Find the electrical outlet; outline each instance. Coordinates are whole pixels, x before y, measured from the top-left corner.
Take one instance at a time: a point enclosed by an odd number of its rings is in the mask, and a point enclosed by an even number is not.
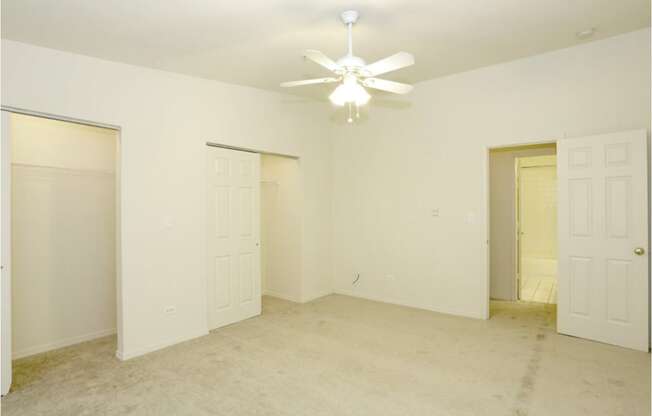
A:
[[[395,276],[391,274],[387,274],[386,276],[386,280],[391,282],[395,280]]]
[[[167,306],[164,311],[168,314],[172,314],[176,312],[176,306]]]

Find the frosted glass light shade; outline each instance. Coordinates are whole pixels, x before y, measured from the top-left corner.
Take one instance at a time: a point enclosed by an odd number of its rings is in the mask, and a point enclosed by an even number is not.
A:
[[[364,105],[369,102],[370,96],[368,93],[357,81],[354,77],[349,78],[345,78],[344,82],[335,89],[329,97],[332,103],[338,106],[343,106],[348,103],[354,103],[359,106]]]

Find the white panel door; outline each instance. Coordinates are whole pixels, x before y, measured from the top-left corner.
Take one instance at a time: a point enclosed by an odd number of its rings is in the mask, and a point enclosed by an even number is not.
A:
[[[207,193],[208,201],[207,218],[208,278],[207,285],[209,330],[258,315],[261,311],[260,231],[260,154],[240,151],[207,146]]]
[[[563,140],[558,143],[559,225],[559,257],[558,332],[644,351],[648,351],[648,252],[647,145],[645,130],[617,133]]]
[[[1,260],[2,267],[0,276],[1,280],[1,340],[0,352],[1,358],[1,395],[7,394],[10,388],[12,379],[12,371],[11,302],[11,232],[10,228],[11,220],[10,210],[11,204],[11,159],[9,129],[10,131],[10,117],[8,112],[2,110],[2,128],[0,140],[0,216],[1,219],[0,228],[1,238],[0,242]]]

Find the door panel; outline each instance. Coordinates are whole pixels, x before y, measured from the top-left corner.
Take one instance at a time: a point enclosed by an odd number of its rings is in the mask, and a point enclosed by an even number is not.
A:
[[[630,181],[631,177],[608,177],[605,182],[606,194],[605,201],[606,223],[606,232],[607,238],[629,238],[629,230],[628,221],[631,217],[630,207],[631,203]]]
[[[629,324],[629,306],[630,302],[629,295],[629,282],[631,278],[630,271],[630,266],[631,262],[619,260],[608,259],[606,272],[607,286],[607,319],[611,322]]]
[[[590,237],[592,230],[592,210],[591,206],[592,202],[591,192],[592,184],[590,180],[586,179],[573,179],[569,181],[570,215],[570,231],[572,236],[576,237]]]
[[[240,301],[244,303],[252,301],[254,287],[253,283],[252,268],[252,253],[240,254],[240,266],[239,270],[240,274],[240,282],[241,294]]]
[[[569,276],[571,283],[570,299],[571,303],[570,307],[571,313],[577,316],[586,317],[589,315],[589,300],[590,296],[589,292],[591,271],[592,267],[592,259],[580,257],[570,257],[570,272]]]
[[[229,274],[230,276],[230,256],[217,256],[215,259],[215,263],[214,276],[212,276],[214,283],[215,304],[212,306],[217,310],[222,310],[229,307],[231,304],[231,295],[230,297],[231,290]]]
[[[558,330],[562,333],[641,350],[648,351],[648,277],[649,255],[636,255],[634,249],[639,248],[648,249],[647,144],[645,131],[629,131],[560,141],[558,148],[559,212],[559,285]]]
[[[259,207],[259,171],[260,162],[258,154],[213,147],[207,147],[208,219],[208,236],[207,240],[208,260],[207,286],[208,292],[209,328],[214,329],[260,314],[261,309],[260,270],[260,253],[259,240],[260,230]]]

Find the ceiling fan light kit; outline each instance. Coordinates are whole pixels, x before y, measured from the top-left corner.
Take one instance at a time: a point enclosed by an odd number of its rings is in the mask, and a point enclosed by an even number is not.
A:
[[[329,98],[332,103],[338,106],[343,106],[348,103],[354,104],[357,106],[361,106],[367,104],[371,97],[361,84],[360,84],[355,77],[349,75],[345,75],[342,82],[332,93]]]
[[[371,97],[365,87],[398,94],[405,94],[411,91],[413,87],[407,84],[375,78],[375,76],[383,74],[410,66],[414,64],[414,57],[406,52],[401,52],[368,65],[363,59],[353,54],[352,28],[359,18],[359,12],[352,10],[341,13],[341,20],[348,28],[348,51],[346,55],[336,61],[332,60],[321,52],[316,50],[307,50],[303,53],[305,57],[333,72],[336,77],[330,77],[280,83],[281,87],[292,87],[317,84],[340,83],[329,96],[330,101],[336,106],[348,106],[348,122],[352,123],[354,119],[353,114],[353,106],[355,106],[356,118],[359,118],[359,107],[368,103]]]

